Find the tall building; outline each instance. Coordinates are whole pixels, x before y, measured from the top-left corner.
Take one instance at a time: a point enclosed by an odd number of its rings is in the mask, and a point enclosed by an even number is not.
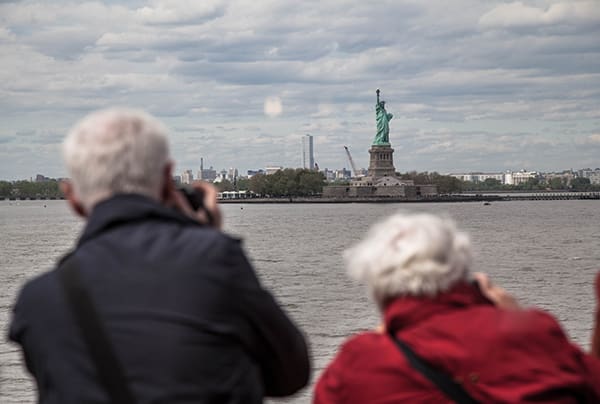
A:
[[[201,156],[200,165],[200,169],[198,172],[198,179],[210,182],[214,181],[217,177],[217,173],[216,170],[214,170],[212,166],[208,169],[204,169],[204,162],[202,157]]]
[[[228,172],[227,173],[227,179],[231,181],[233,181],[237,179],[238,175],[238,169],[236,168],[229,168]]]
[[[302,139],[302,144],[303,168],[313,170],[315,169],[314,155],[313,144],[313,136],[307,133]]]
[[[205,168],[200,171],[199,172],[199,179],[210,182],[215,180],[217,177],[217,172],[211,165],[211,167],[207,169]]]
[[[182,175],[181,180],[182,183],[185,184],[190,184],[192,183],[194,179],[193,175],[192,170],[185,170]]]
[[[261,169],[257,169],[259,170],[247,170],[247,175],[248,179],[254,176],[255,175],[265,174],[265,171]]]
[[[199,169],[197,178],[200,180],[204,180],[205,178],[203,176],[204,167],[203,162],[203,157],[201,157],[200,162],[200,171]]]
[[[265,169],[265,173],[266,175],[270,175],[274,174],[278,171],[283,170],[283,167],[279,166],[267,166]]]

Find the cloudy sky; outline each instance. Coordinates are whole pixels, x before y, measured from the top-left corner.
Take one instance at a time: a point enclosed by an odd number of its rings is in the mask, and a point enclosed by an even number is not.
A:
[[[92,110],[117,105],[139,107],[159,117],[170,128],[172,148],[178,171],[199,168],[200,157],[217,169],[236,167],[243,171],[274,165],[301,167],[301,137],[309,132],[315,139],[315,159],[321,168],[349,167],[343,146],[348,145],[358,166],[368,166],[368,149],[375,135],[375,89],[380,88],[389,113],[394,113],[390,131],[396,169],[443,172],[519,170],[553,171],[571,168],[600,167],[600,1],[543,1],[443,0],[377,1],[211,1],[0,1],[0,179],[24,179],[39,173],[54,177],[65,176],[58,147],[65,133],[77,120]]]

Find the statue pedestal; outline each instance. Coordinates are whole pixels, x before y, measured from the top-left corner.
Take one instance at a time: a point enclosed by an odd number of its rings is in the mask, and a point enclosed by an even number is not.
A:
[[[393,155],[394,149],[392,149],[391,145],[372,145],[369,150],[370,158],[370,162],[368,170],[368,176],[374,177],[395,176],[396,174],[393,162]]]

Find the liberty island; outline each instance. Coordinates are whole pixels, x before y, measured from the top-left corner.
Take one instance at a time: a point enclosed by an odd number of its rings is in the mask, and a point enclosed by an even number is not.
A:
[[[386,111],[386,102],[380,98],[381,89],[377,89],[375,110],[376,120],[376,133],[372,145],[368,151],[370,156],[368,172],[367,176],[359,176],[350,181],[350,186],[328,186],[323,188],[323,198],[332,198],[337,201],[346,199],[351,200],[366,198],[373,201],[398,200],[411,200],[438,196],[437,187],[432,184],[423,184],[415,185],[414,181],[400,178],[395,169],[393,158],[394,150],[391,145],[390,138],[390,122],[394,115]]]

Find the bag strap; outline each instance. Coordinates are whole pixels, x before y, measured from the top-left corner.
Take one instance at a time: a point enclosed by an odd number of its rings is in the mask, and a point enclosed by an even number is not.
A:
[[[78,271],[78,266],[72,255],[65,259],[59,267],[58,274],[71,310],[81,331],[94,363],[101,383],[109,395],[112,404],[134,404],[135,402],[132,392],[126,382],[123,369],[117,358],[91,299],[89,295],[83,286]]]
[[[448,397],[457,403],[462,404],[477,404],[477,401],[472,398],[464,389],[462,386],[453,380],[448,375],[433,368],[417,355],[414,352],[411,348],[398,338],[390,331],[389,334],[390,336],[397,346],[403,353],[412,367],[423,375]]]

